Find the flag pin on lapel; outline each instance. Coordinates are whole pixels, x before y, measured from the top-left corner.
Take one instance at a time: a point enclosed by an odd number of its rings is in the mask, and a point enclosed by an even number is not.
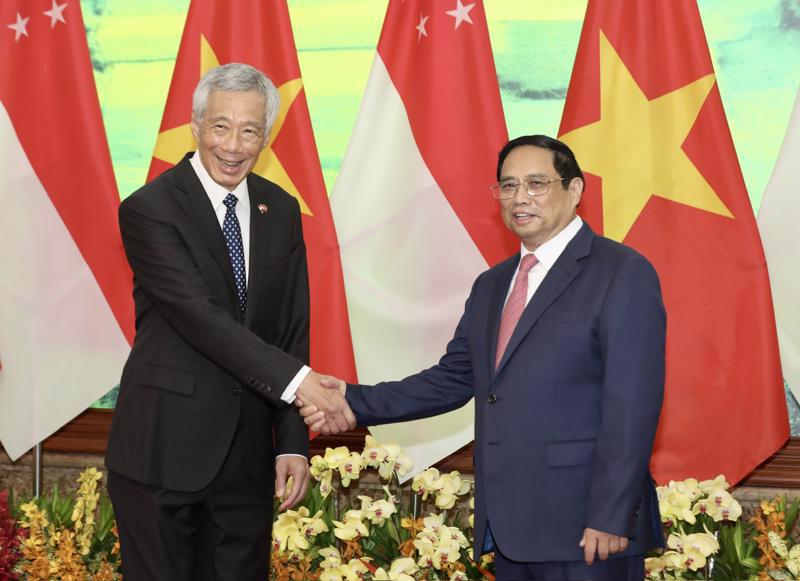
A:
[[[268,211],[268,206],[262,203],[257,206],[258,209],[261,214],[266,214]]]

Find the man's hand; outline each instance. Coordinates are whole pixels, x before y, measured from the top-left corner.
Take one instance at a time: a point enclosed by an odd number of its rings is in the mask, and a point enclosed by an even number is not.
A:
[[[279,507],[280,512],[293,507],[305,498],[310,476],[307,459],[305,457],[294,455],[283,455],[276,458],[275,472],[276,476],[275,481],[275,497],[282,498],[286,492],[286,488],[289,477],[293,478],[290,492]]]
[[[628,546],[629,541],[627,537],[606,533],[587,527],[584,531],[583,537],[579,544],[584,550],[585,564],[592,565],[596,554],[600,560],[605,560],[612,554],[624,551]]]
[[[336,423],[328,421],[324,412],[311,403],[303,401],[299,396],[295,403],[300,409],[300,414],[311,430],[326,435],[334,434],[341,432]],[[338,393],[344,398],[346,391],[346,383],[339,379],[329,376],[320,376],[320,384],[325,388]],[[355,418],[346,402],[344,402],[350,417],[352,417],[352,424],[346,429],[352,429],[355,425]]]
[[[355,417],[344,399],[344,391],[346,387],[343,381],[327,376],[323,376],[311,371],[303,381],[297,390],[295,404],[301,411],[307,425],[324,434],[338,433],[353,429],[356,425]],[[321,414],[313,421],[309,421],[308,417],[315,414]]]

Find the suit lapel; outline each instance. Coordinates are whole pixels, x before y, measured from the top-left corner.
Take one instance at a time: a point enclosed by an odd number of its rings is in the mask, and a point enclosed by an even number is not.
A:
[[[567,246],[546,276],[526,307],[513,333],[497,370],[498,373],[513,354],[515,350],[545,310],[569,285],[582,270],[580,260],[590,253],[592,241],[594,234],[585,222],[581,229]],[[496,345],[497,327],[494,331]]]
[[[255,185],[253,181],[248,178],[248,189],[250,201],[250,231],[249,254],[248,303],[245,316],[245,325],[250,327],[262,293],[257,291],[258,286],[261,282],[260,277],[263,273],[263,265],[266,255],[264,249],[268,243],[269,229],[266,224],[265,215],[261,213],[260,206],[268,209],[267,200],[263,191]]]
[[[190,155],[188,155],[175,167],[174,182],[184,195],[177,196],[178,202],[190,218],[197,228],[212,254],[225,274],[227,285],[234,297],[238,296],[235,285],[233,270],[225,241],[216,215],[209,199],[200,181],[189,162]]]

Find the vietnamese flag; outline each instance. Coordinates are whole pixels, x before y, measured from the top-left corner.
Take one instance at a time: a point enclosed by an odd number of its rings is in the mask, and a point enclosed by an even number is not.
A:
[[[79,1],[75,0],[5,0],[0,3],[0,234],[0,358],[0,441],[13,461],[73,418],[118,383],[134,332],[132,278],[123,250],[116,215],[119,199],[95,86]]]
[[[262,71],[273,81],[280,95],[280,109],[267,146],[253,171],[277,184],[297,199],[300,205],[309,266],[311,310],[310,364],[316,371],[332,374],[347,380],[355,380],[355,371],[338,244],[309,116],[286,0],[256,1],[193,0],[190,6],[148,178],[151,179],[182,159],[185,153],[197,149],[190,131],[192,93],[202,75],[213,67],[233,62],[247,63]]]
[[[690,477],[705,479],[722,473],[735,484],[782,445],[790,435],[767,270],[758,231],[729,130],[697,6],[695,0],[619,0],[614,2],[590,0],[579,44],[560,130],[561,137],[573,150],[588,178],[580,212],[596,231],[636,248],[655,265],[661,280],[668,318],[666,394],[651,467],[659,483]]]
[[[497,154],[508,139],[483,4],[479,1],[445,0],[390,0],[373,64],[351,139],[331,199],[340,239],[359,379],[366,384],[403,377],[433,365],[444,351],[460,317],[474,279],[487,268],[519,251],[519,241],[504,225],[488,186],[496,181]],[[474,407],[472,401],[462,408],[438,417],[369,428],[378,440],[402,445],[415,462],[408,479],[474,439]]]

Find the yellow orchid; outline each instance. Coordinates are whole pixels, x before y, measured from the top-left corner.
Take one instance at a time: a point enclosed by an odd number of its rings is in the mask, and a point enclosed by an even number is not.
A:
[[[670,489],[666,488],[660,496],[659,502],[659,506],[662,522],[668,523],[673,522],[684,521],[690,524],[695,524],[696,520],[695,514],[692,511],[692,501],[691,497],[675,488]]]
[[[444,516],[440,514],[435,514],[435,513],[423,518],[423,523],[425,528],[424,531],[430,531],[438,537],[439,531],[443,528],[444,524]]]
[[[394,560],[391,565],[388,573],[382,568],[378,568],[374,574],[373,579],[382,581],[386,580],[397,581],[414,581],[415,577],[411,576],[418,571],[418,567],[412,558],[405,557]]]
[[[365,439],[365,446],[361,456],[366,465],[374,468],[378,468],[385,461],[388,456],[388,451],[382,446],[378,442],[373,436],[367,435]]]
[[[324,532],[327,532],[329,529],[322,517],[322,511],[319,511],[312,517],[302,519],[302,528],[303,534],[307,537],[314,537]]]
[[[457,543],[449,542],[443,542],[435,549],[433,560],[434,564],[434,568],[439,569],[443,568],[453,563],[457,562],[460,556],[460,548]]]
[[[414,477],[412,481],[412,489],[418,494],[422,495],[422,499],[426,501],[428,494],[435,492],[434,491],[434,483],[438,481],[440,477],[439,471],[435,468],[431,467],[422,472]]]
[[[718,511],[717,504],[711,499],[707,498],[700,498],[692,507],[692,513],[696,515],[700,515],[704,514],[709,516],[713,518],[717,515]]]
[[[318,554],[323,557],[323,561],[320,564],[320,568],[329,569],[339,567],[342,563],[341,555],[336,547],[326,547],[319,550]]]
[[[323,459],[330,468],[337,469],[349,458],[350,453],[347,447],[343,446],[332,449],[327,447]]]
[[[717,523],[724,520],[733,522],[739,519],[742,513],[742,507],[731,494],[723,490],[714,490],[709,496],[709,500],[715,504],[717,509],[715,514],[711,516]]]
[[[362,456],[355,452],[351,452],[338,466],[341,482],[344,487],[348,487],[351,481],[359,478],[362,465]]]
[[[715,491],[721,490],[725,491],[729,489],[730,486],[724,475],[720,474],[713,479],[701,481],[698,486],[703,493],[708,495]]]
[[[345,541],[350,541],[359,536],[365,537],[369,536],[369,530],[363,522],[364,514],[359,510],[350,510],[345,514],[343,522],[333,521],[335,527],[334,531],[334,535],[338,538]]]
[[[683,564],[683,568],[695,571],[705,566],[708,557],[719,551],[719,541],[711,534],[706,532],[704,533],[695,533],[686,535],[681,533],[674,533],[670,535],[667,541],[668,547],[679,554]]]
[[[394,465],[394,469],[400,478],[404,476],[413,468],[414,464],[412,458],[407,454],[401,450],[399,455],[395,460]]]
[[[666,562],[662,555],[662,557],[651,557],[645,559],[645,574],[648,579],[661,579],[661,573],[666,569]]]
[[[470,490],[471,485],[469,481],[461,479],[459,472],[454,471],[446,475],[443,475],[433,483],[436,494],[436,499],[435,504],[439,509],[447,510],[453,507],[458,497],[463,495]]]
[[[469,579],[465,572],[457,569],[450,573],[449,581],[469,581]]]
[[[666,551],[661,557],[664,561],[665,569],[676,572],[686,571],[687,569],[686,563],[683,554],[676,551]]]
[[[318,455],[311,457],[309,470],[311,475],[315,480],[319,480],[323,478],[325,474],[331,472],[331,468],[325,460],[324,458]]]
[[[474,496],[471,496],[469,502],[469,508],[470,508],[472,512],[470,513],[468,521],[469,527],[474,529]]]
[[[365,517],[373,524],[380,526],[384,523],[386,519],[396,512],[396,507],[394,503],[387,500],[375,500],[370,497],[364,496],[357,496],[361,501],[361,511]],[[391,494],[390,498],[395,499]]]
[[[332,469],[328,464],[325,459],[318,455],[315,455],[310,462],[310,473],[313,478],[320,483],[320,491],[322,498],[327,498],[332,490]]]

